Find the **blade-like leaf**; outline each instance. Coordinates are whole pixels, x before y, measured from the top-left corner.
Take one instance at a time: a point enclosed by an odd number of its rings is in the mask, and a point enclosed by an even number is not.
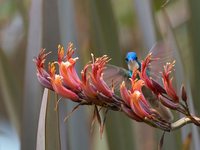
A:
[[[56,112],[55,109],[54,110],[56,103],[57,105],[58,97],[54,92],[50,91],[49,93],[46,113],[45,128],[45,139],[46,147],[45,145],[46,150],[61,150],[60,137],[60,129],[59,112],[59,106],[58,104],[58,109]]]
[[[25,66],[24,84],[23,111],[23,118],[21,142],[21,149],[24,150],[35,150],[36,148],[36,142],[37,124],[40,105],[41,100],[40,99],[40,90],[39,85],[35,71],[35,66],[33,62],[32,61],[33,57],[36,56],[39,51],[41,47],[42,25],[41,27],[42,21],[42,10],[43,0],[32,0],[31,3],[30,13],[29,18],[29,24],[27,46]]]
[[[158,150],[162,150],[163,145],[164,141],[164,137],[165,133],[164,131],[163,133],[158,146]]]
[[[46,117],[47,108],[48,98],[48,89],[45,88],[43,94],[42,102],[41,105],[39,119],[38,126],[37,137],[36,150],[45,150],[45,142],[46,138],[45,135]]]

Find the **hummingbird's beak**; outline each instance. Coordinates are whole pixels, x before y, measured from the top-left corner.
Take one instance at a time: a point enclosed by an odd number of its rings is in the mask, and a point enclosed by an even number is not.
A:
[[[138,69],[139,67],[138,63],[134,60],[130,60],[128,63],[128,68],[129,70]]]

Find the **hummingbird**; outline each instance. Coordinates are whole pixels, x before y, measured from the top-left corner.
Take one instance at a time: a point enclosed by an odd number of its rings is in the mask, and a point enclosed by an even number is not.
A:
[[[141,60],[139,60],[136,52],[132,51],[131,52],[127,52],[125,59],[126,65],[127,63],[127,69],[113,65],[108,64],[105,69],[104,71],[104,75],[103,77],[105,81],[111,88],[113,85],[117,93],[118,90],[119,92],[120,84],[124,81],[127,87],[130,88],[131,88],[131,82],[130,78],[132,77],[133,71],[137,69],[140,73],[141,69]],[[171,111],[166,107],[160,103],[158,99],[151,90],[144,86],[142,89],[143,93],[145,97],[153,108],[158,111],[162,118],[163,118],[167,121],[171,122],[173,119],[173,115]],[[147,75],[151,76],[151,70],[150,67],[147,71]],[[152,50],[153,49],[149,50],[152,51]],[[139,77],[140,76],[136,77],[139,78]],[[152,66],[155,67],[157,66]]]

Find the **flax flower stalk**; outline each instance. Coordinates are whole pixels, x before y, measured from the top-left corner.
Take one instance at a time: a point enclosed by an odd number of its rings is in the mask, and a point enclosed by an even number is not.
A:
[[[120,111],[124,113],[132,119],[138,122],[143,122],[153,127],[158,128],[164,131],[171,131],[179,128],[189,123],[193,123],[198,126],[200,125],[200,118],[190,114],[187,102],[188,101],[186,92],[184,86],[181,87],[181,95],[178,94],[172,84],[172,80],[171,73],[175,64],[175,61],[171,63],[167,62],[163,69],[161,77],[162,79],[162,84],[152,78],[148,74],[149,68],[152,61],[157,61],[157,59],[152,59],[152,53],[148,54],[146,58],[142,62],[141,67],[141,71],[137,70],[133,70],[133,75],[130,79],[131,84],[131,88],[126,87],[126,83],[122,82],[120,86],[120,95],[116,94],[113,89],[116,87],[110,88],[104,80],[104,70],[106,65],[110,59],[107,55],[97,58],[96,59],[92,53],[92,61],[87,63],[81,72],[81,79],[76,71],[75,66],[78,59],[77,57],[73,58],[74,51],[73,44],[69,43],[65,54],[64,46],[58,45],[58,61],[49,62],[48,70],[45,69],[45,60],[49,53],[45,53],[45,49],[41,49],[40,53],[34,60],[37,70],[37,77],[42,86],[54,91],[62,97],[67,98],[79,104],[73,111],[77,109],[81,105],[93,105],[95,109],[93,123],[96,117],[100,125],[100,130],[102,135],[105,120],[102,121],[99,112],[102,108],[106,108],[106,112],[109,110]],[[167,108],[181,113],[186,116],[173,123],[168,121],[151,105],[143,92],[143,88],[148,88],[157,99],[153,100],[160,103]]]

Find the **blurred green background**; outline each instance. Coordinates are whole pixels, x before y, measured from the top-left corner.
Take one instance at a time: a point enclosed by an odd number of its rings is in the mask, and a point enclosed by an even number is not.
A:
[[[112,58],[111,63],[119,66],[126,67],[124,59],[126,52],[132,50],[136,51],[142,60],[156,41],[165,40],[169,41],[172,47],[176,52],[178,62],[176,68],[178,78],[177,83],[183,82],[186,85],[189,96],[191,110],[198,115],[200,112],[200,81],[199,77],[200,71],[200,63],[199,59],[200,53],[200,0],[171,0],[163,7],[166,1],[160,0],[59,0],[0,0],[0,112],[0,150],[36,150],[37,135],[40,107],[42,101],[43,89],[37,80],[36,73],[36,69],[32,60],[36,56],[41,48],[45,48],[53,53],[49,59],[52,60],[56,59],[56,51],[58,43],[66,46],[69,41],[73,42],[76,48],[76,54],[80,59],[77,65],[77,70],[81,71],[83,65],[89,61],[91,52],[98,56],[106,54]],[[97,124],[92,134],[90,132],[90,127],[92,115],[92,108],[87,106],[81,108],[76,112],[72,116],[65,124],[63,120],[66,115],[76,104],[65,100],[60,101],[58,112],[54,111],[55,101],[55,94],[50,91],[47,105],[45,129],[45,136],[42,129],[39,137],[45,137],[45,142],[41,141],[40,145],[45,145],[46,150],[142,150],[146,149],[153,150],[157,148],[162,132],[154,129],[144,124],[133,121],[128,118],[123,114],[118,112],[109,112],[106,123],[106,128],[101,140]],[[200,146],[199,131],[195,126],[188,125],[179,130],[166,134],[163,148],[164,150],[189,149],[198,150]],[[190,131],[192,134],[192,142],[186,138]]]

